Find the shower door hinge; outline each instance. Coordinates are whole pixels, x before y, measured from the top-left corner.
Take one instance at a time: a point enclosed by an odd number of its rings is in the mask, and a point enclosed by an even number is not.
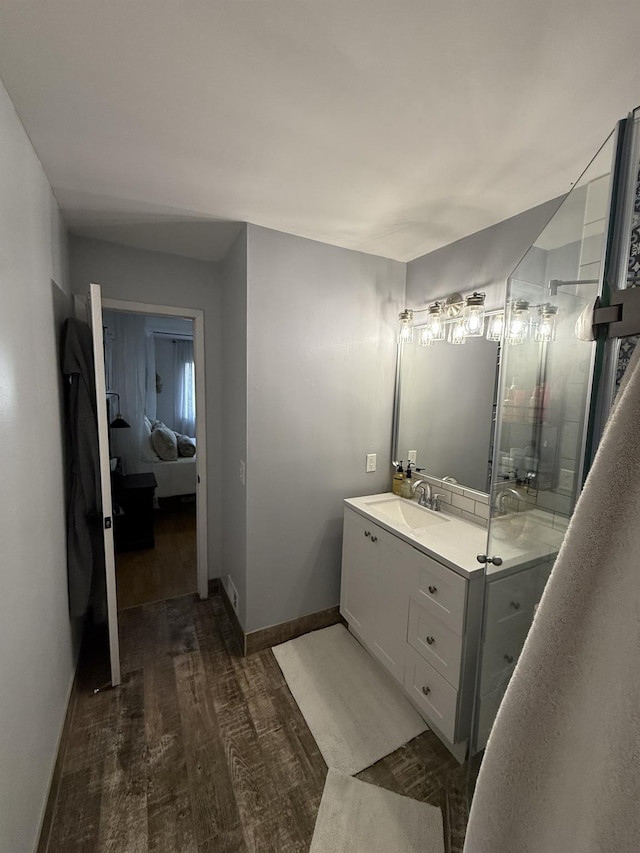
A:
[[[622,337],[633,335],[640,335],[640,287],[633,287],[622,290],[611,291],[608,307],[602,307],[599,298],[595,301],[592,323],[595,336],[599,327],[607,326],[607,338]]]

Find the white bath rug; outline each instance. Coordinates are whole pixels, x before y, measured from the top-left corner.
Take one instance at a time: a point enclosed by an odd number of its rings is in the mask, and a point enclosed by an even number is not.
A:
[[[329,768],[334,768],[350,775],[355,775],[428,729],[425,723],[391,679],[342,625],[335,625],[306,635],[272,648],[277,662]]]
[[[443,821],[440,809],[388,791],[350,777],[330,769],[327,776],[309,853],[444,853]]]

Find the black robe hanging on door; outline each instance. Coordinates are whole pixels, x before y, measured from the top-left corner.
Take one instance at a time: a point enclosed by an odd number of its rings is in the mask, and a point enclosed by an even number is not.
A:
[[[102,609],[104,582],[104,550],[102,538],[102,518],[99,451],[92,333],[87,324],[74,318],[70,318],[64,323],[62,369],[69,382],[66,399],[67,428],[69,436],[68,460],[69,496],[67,519],[67,549],[68,583],[70,612],[73,617],[85,615],[91,601],[99,613]]]

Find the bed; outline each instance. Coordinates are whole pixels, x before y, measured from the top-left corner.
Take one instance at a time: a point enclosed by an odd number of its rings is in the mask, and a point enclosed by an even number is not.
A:
[[[196,456],[187,458],[181,457],[174,461],[144,461],[139,464],[139,472],[154,473],[158,485],[155,494],[156,498],[165,498],[180,495],[194,494],[196,490]]]
[[[136,466],[138,473],[154,473],[158,485],[155,494],[155,498],[166,498],[176,496],[194,494],[196,490],[197,479],[196,468],[195,440],[176,433],[160,421],[151,421],[146,415],[144,419],[142,440],[140,448],[140,459]],[[175,458],[178,449],[176,445],[176,439],[181,439],[193,445],[189,450],[193,455],[179,455]],[[165,432],[165,439],[154,447],[152,435],[156,430]],[[172,454],[161,452],[166,443],[166,437],[172,441]],[[173,456],[174,458],[161,458],[155,450],[160,450],[162,456]]]

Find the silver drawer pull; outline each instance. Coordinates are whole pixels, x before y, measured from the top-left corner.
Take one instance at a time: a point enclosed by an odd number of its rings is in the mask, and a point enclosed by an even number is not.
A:
[[[513,663],[514,659],[514,656],[512,655],[506,654],[505,653],[504,658],[507,662],[509,664]]]
[[[437,588],[435,586],[431,585],[429,585],[428,588],[429,593],[434,594],[437,592]]]
[[[372,535],[371,537],[371,541],[374,542],[378,541],[377,540],[377,536]]]
[[[434,644],[435,640],[433,636],[427,636],[426,639],[427,644],[430,645]]]
[[[370,531],[364,531],[364,536],[366,537],[370,537],[371,535]]]
[[[516,611],[520,609],[520,602],[516,601],[512,601],[510,604],[511,607]]]
[[[427,686],[422,686],[422,691],[425,696],[429,695],[429,694],[431,691],[429,687]]]

